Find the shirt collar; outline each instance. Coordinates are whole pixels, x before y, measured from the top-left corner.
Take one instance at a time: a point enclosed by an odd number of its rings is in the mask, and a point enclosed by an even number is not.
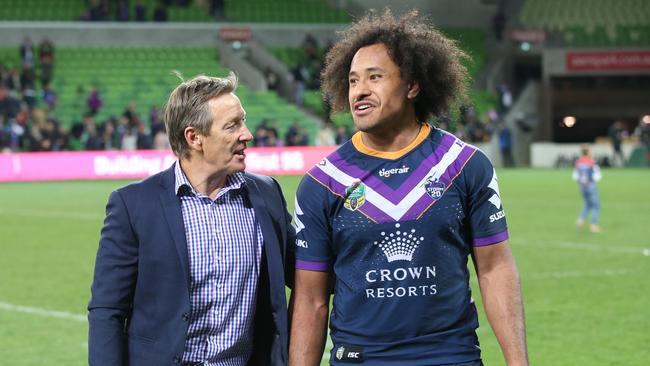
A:
[[[190,193],[194,195],[198,195],[180,166],[180,162],[177,161],[174,168],[175,176],[175,186],[174,190],[177,196],[178,196]],[[245,182],[243,171],[228,175],[225,186],[221,188],[219,196],[224,193],[230,190],[236,190],[241,189]]]

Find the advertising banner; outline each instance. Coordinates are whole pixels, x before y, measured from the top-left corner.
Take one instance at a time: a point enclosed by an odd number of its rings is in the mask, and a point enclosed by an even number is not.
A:
[[[0,154],[0,182],[67,180],[135,179],[140,179],[161,171],[169,167],[176,161],[176,157],[169,151],[151,150],[141,150],[137,151],[103,151],[14,153]],[[247,171],[269,175],[292,175],[303,174],[337,147],[331,146],[326,147],[275,147],[247,148],[246,154]]]

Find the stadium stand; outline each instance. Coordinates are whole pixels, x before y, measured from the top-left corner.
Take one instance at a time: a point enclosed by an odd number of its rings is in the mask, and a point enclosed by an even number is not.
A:
[[[304,23],[345,23],[350,22],[351,18],[345,11],[331,8],[324,0],[274,0],[276,1],[257,0],[247,1],[225,0],[225,16],[228,20],[240,22],[267,22]]]
[[[240,22],[278,22],[301,23],[340,23],[349,22],[351,18],[349,14],[339,9],[333,9],[324,0],[283,0],[270,2],[264,0],[242,1],[225,1],[224,12],[225,20]],[[4,0],[3,5],[0,9],[0,20],[15,21],[66,21],[87,19],[90,7],[87,0]],[[175,22],[209,22],[215,20],[210,15],[208,9],[197,1],[188,1],[186,6],[177,5],[173,2],[166,7],[168,21]],[[116,11],[115,7],[118,1],[108,3],[107,9],[100,11],[100,20],[116,20]],[[158,0],[142,0],[146,13],[146,20],[152,21],[154,9]],[[134,20],[136,1],[129,1],[129,8],[130,20]]]
[[[522,24],[530,28],[540,28],[561,33],[567,45],[579,47],[610,46],[645,46],[650,45],[650,26],[648,22],[650,15],[650,7],[646,0],[620,0],[616,1],[600,0],[575,0],[571,1],[553,0],[526,0],[523,7],[519,18]]]
[[[3,0],[0,9],[0,20],[11,21],[70,21],[88,19],[89,2],[85,0]],[[177,22],[206,22],[213,21],[207,11],[200,6],[197,1],[189,1],[185,7],[172,3],[166,7],[168,21]],[[114,7],[118,2],[107,2],[107,7],[98,20],[116,20],[116,11]],[[146,13],[146,20],[152,21],[154,9],[158,2],[157,0],[142,0]],[[129,8],[130,20],[134,20],[136,1],[129,1]]]
[[[96,122],[122,115],[128,104],[134,101],[138,114],[142,117],[146,116],[151,106],[155,105],[161,108],[165,103],[169,93],[178,82],[178,78],[171,71],[178,70],[185,78],[199,74],[226,75],[228,71],[216,61],[216,51],[212,48],[135,48],[100,47],[96,48],[58,48],[56,54],[53,88],[59,96],[57,106],[53,114],[63,126],[68,126],[81,119],[86,109],[86,99],[91,87],[96,85],[103,100],[103,106],[95,117]],[[274,91],[252,91],[244,85],[239,85],[238,94],[247,110],[249,126],[252,130],[264,120],[276,120],[281,137],[295,119],[313,136],[319,128],[311,123],[299,109],[279,97]],[[7,65],[19,65],[19,55],[16,48],[0,48],[0,63]]]

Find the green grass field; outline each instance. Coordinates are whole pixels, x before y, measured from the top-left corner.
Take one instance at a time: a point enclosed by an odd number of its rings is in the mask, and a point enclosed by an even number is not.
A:
[[[556,366],[597,365],[647,365],[650,358],[650,257],[642,254],[643,248],[650,248],[650,170],[605,170],[600,187],[602,206],[601,224],[605,232],[598,234],[575,230],[575,219],[581,205],[579,193],[567,170],[522,170],[499,170],[501,194],[508,217],[512,245],[522,276],[531,364]],[[0,184],[0,361],[4,365],[86,365],[87,325],[85,319],[95,253],[106,200],[110,191],[127,182],[121,181]],[[480,337],[485,365],[504,365],[499,349],[485,318],[481,315]],[[299,177],[279,177],[291,206]]]

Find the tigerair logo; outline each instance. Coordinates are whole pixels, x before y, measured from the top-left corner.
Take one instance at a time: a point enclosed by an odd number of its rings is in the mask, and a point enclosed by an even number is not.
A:
[[[409,231],[401,231],[399,222],[395,224],[396,231],[391,233],[381,232],[382,237],[381,241],[375,241],[373,244],[379,246],[389,262],[401,260],[411,261],[414,253],[420,244],[424,241],[424,237],[417,237],[415,234],[416,230],[412,229]]]
[[[410,167],[404,165],[400,168],[386,169],[382,169],[378,172],[379,176],[383,177],[384,178],[388,178],[393,175],[397,174],[401,174],[408,173],[410,169]]]

